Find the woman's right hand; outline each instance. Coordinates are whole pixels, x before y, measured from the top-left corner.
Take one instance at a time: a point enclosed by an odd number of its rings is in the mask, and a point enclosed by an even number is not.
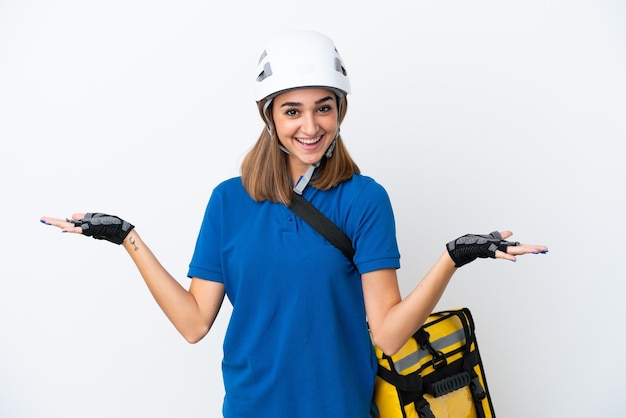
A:
[[[100,213],[74,213],[71,218],[64,219],[48,217],[43,217],[39,220],[44,224],[59,227],[64,232],[75,233],[93,237],[95,239],[101,239],[121,245],[126,237],[135,226],[117,216]]]

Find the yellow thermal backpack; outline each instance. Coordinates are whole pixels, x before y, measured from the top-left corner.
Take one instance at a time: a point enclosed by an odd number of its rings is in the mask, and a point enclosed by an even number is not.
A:
[[[495,416],[474,332],[474,321],[468,308],[432,313],[425,323],[401,349],[392,356],[387,356],[376,346],[375,350],[379,365],[375,386],[372,415],[377,418],[490,418]]]

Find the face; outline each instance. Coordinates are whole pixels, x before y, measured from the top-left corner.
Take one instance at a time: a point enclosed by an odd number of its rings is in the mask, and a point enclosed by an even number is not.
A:
[[[330,90],[319,88],[301,88],[288,91],[277,96],[273,101],[272,106],[273,115],[276,132],[281,143],[290,153],[288,159],[292,178],[295,183],[306,171],[309,166],[321,160],[336,135],[338,128],[338,104],[335,94]]]

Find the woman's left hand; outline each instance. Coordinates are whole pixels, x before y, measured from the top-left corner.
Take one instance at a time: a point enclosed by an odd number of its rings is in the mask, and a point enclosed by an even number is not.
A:
[[[544,254],[548,252],[548,248],[543,245],[529,244],[507,241],[512,235],[512,231],[495,231],[486,235],[468,234],[451,241],[447,245],[447,249],[450,256],[454,262],[456,267],[460,267],[478,258],[498,258],[516,261],[517,256],[527,254]]]

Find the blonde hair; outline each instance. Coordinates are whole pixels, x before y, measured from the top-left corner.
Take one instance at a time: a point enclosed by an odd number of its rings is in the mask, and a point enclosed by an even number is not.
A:
[[[292,202],[292,186],[288,166],[288,155],[279,148],[279,142],[273,122],[271,106],[266,109],[264,115],[264,107],[268,99],[267,98],[257,102],[260,115],[266,125],[255,144],[245,157],[241,166],[241,176],[244,187],[254,201],[263,201],[267,200],[288,205]],[[359,168],[350,156],[342,140],[341,135],[337,135],[336,144],[331,158],[324,157],[309,184],[321,190],[327,190],[349,179],[355,174],[361,173]],[[345,95],[339,100],[339,126],[347,114],[347,100]]]

